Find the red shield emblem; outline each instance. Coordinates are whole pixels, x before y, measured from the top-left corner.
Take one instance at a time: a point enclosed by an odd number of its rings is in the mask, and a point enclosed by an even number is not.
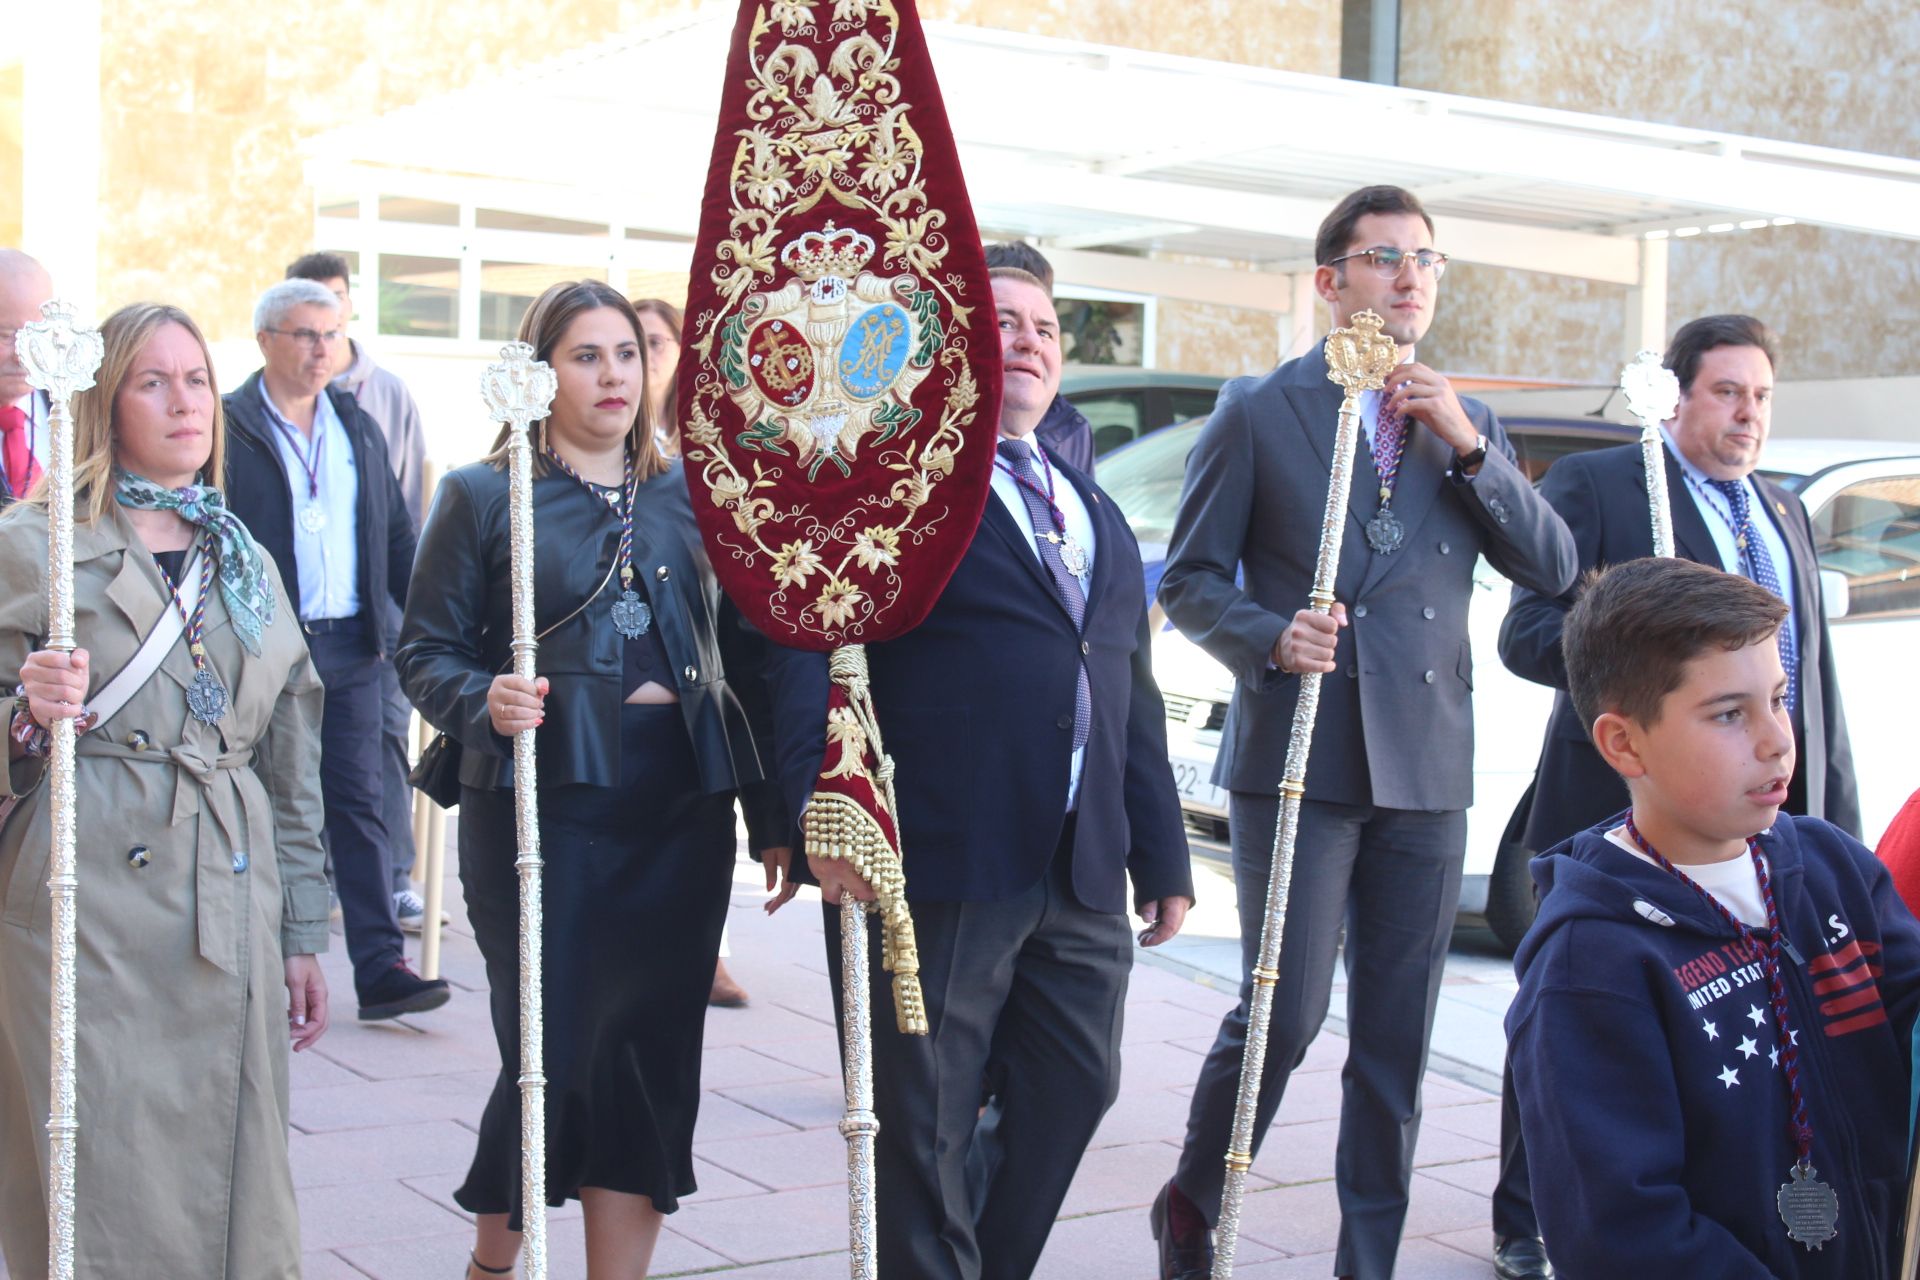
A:
[[[989,488],[999,400],[999,348],[984,260],[917,17],[910,5],[864,0],[778,0],[740,7],[692,275],[680,379],[684,468],[715,572],[737,605],[774,641],[813,650],[883,640],[909,630],[925,617],[971,541]]]

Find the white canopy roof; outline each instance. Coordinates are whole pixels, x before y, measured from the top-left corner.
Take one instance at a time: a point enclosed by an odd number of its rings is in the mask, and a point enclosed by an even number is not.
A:
[[[1630,285],[1630,326],[1663,338],[1666,239],[1795,221],[1910,239],[1920,238],[1920,163],[1904,159],[1476,99],[947,23],[927,23],[928,38],[983,230],[1028,236],[1047,249],[1063,280],[1284,311],[1297,304],[1316,226],[1337,196],[1369,182],[1394,182],[1418,192],[1436,218],[1438,246],[1460,260]],[[720,4],[323,136],[309,144],[309,174],[317,189],[378,188],[685,238],[696,231],[734,8]],[[1240,271],[1141,258],[1142,251],[1251,264]]]

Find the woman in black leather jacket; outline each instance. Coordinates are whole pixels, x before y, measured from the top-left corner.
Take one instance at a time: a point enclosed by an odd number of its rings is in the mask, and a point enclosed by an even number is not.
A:
[[[659,456],[648,415],[639,323],[627,300],[602,282],[589,280],[550,287],[526,313],[520,335],[559,375],[550,418],[535,425],[535,595],[539,680],[511,676],[510,570],[504,432],[492,455],[444,477],[423,531],[396,662],[408,698],[461,749],[460,872],[470,919],[485,960],[502,1069],[481,1121],[478,1151],[455,1200],[478,1217],[472,1276],[510,1272],[520,1240],[518,911],[511,734],[537,725],[544,886],[548,1189],[551,1204],[582,1199],[591,1277],[643,1277],[663,1215],[695,1187],[691,1154],[705,1009],[731,884],[736,792],[761,859],[784,872],[788,823],[776,789],[764,781],[755,735],[767,723],[758,672],[762,642],[723,599],[704,554],[679,466]]]

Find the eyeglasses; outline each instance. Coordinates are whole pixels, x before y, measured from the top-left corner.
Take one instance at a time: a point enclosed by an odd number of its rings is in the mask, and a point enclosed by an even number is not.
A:
[[[290,330],[269,327],[264,331],[292,338],[299,344],[317,348],[322,348],[337,342],[344,336],[343,331],[337,328],[323,332],[305,328]]]
[[[1342,256],[1331,260],[1328,265],[1335,265],[1356,258],[1364,258],[1379,277],[1391,280],[1399,277],[1407,263],[1411,261],[1421,273],[1429,273],[1436,281],[1444,275],[1449,259],[1448,255],[1427,248],[1411,253],[1395,248],[1375,247]]]

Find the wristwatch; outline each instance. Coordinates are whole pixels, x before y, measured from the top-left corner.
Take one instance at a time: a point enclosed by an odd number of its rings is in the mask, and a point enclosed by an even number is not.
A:
[[[1489,442],[1485,434],[1477,434],[1476,439],[1476,448],[1465,454],[1456,454],[1456,469],[1463,472],[1482,463],[1488,454]]]

